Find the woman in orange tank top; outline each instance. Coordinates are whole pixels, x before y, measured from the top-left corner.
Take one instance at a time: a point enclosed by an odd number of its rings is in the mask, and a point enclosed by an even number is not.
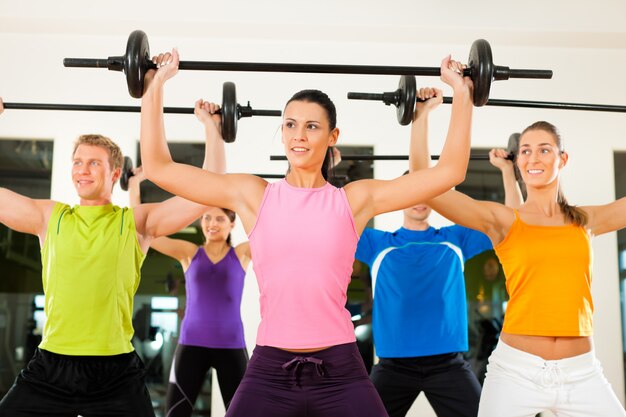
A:
[[[450,191],[430,201],[432,208],[455,223],[481,231],[489,236],[504,268],[510,298],[499,343],[490,358],[478,413],[480,417],[533,417],[538,413],[549,410],[560,416],[626,416],[624,409],[612,390],[595,355],[592,341],[591,256],[590,237],[625,228],[626,198],[604,205],[575,207],[568,204],[561,191],[559,183],[561,169],[567,164],[568,158],[556,127],[542,120],[526,128],[520,137],[516,164],[527,187],[527,198],[524,204],[517,210],[495,202],[477,201],[457,191]],[[411,161],[414,169],[426,168],[428,161],[423,159]],[[421,145],[421,154],[429,155],[425,140]]]

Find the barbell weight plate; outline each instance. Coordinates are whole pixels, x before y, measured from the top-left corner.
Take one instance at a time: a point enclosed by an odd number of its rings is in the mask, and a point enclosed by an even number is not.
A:
[[[400,78],[398,87],[399,95],[399,99],[397,105],[397,118],[399,123],[404,126],[410,124],[413,118],[416,99],[416,80],[414,76],[405,75]]]
[[[224,141],[230,143],[234,141],[236,137],[237,131],[238,113],[235,84],[232,82],[225,82],[223,85],[223,92],[221,112],[222,118],[222,136]]]
[[[519,133],[514,133],[512,134],[511,134],[508,140],[507,151],[513,155],[513,160],[515,160],[519,150],[519,141],[521,134]]]
[[[473,104],[478,107],[485,105],[489,98],[491,84],[493,79],[494,67],[491,48],[488,42],[483,39],[478,39],[472,43],[467,64],[471,71],[471,77],[473,81]]]
[[[147,62],[150,62],[150,55],[148,39],[146,33],[140,30],[135,30],[130,35],[127,42],[124,64],[124,71],[127,80],[128,90],[131,96],[135,98],[141,98],[143,94],[145,73],[147,72]]]
[[[122,170],[120,178],[120,186],[123,191],[128,191],[129,178],[133,176],[133,163],[131,157],[125,156],[123,161]]]

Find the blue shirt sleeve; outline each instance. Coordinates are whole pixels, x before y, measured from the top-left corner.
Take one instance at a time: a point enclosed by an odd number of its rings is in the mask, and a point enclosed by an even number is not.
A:
[[[465,260],[466,261],[484,252],[493,248],[491,241],[484,233],[472,229],[457,225],[455,225],[450,227],[450,231],[457,235]]]
[[[358,242],[356,251],[355,258],[371,267],[371,264],[375,255],[375,250],[373,242],[376,240],[372,238],[374,230],[370,228],[365,228]]]

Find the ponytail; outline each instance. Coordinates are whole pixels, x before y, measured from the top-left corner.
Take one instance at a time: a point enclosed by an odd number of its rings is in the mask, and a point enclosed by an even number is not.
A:
[[[327,150],[322,166],[321,171],[323,176],[326,181],[329,181],[329,178],[334,178],[334,165],[335,167],[333,152],[333,148],[329,147]]]
[[[557,197],[557,202],[560,208],[564,215],[566,223],[574,224],[581,227],[585,227],[588,222],[588,216],[586,212],[576,206],[569,205],[562,191],[559,186]]]

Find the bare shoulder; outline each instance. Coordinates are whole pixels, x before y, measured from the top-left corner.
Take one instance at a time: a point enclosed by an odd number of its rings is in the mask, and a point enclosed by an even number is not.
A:
[[[247,269],[251,261],[251,256],[250,245],[248,241],[241,243],[235,247],[235,252],[244,270],[248,270]]]
[[[57,201],[51,200],[35,200],[35,204],[37,204],[40,208],[44,216],[44,218],[48,219],[52,213],[52,212],[54,208],[58,203]]]
[[[487,234],[491,239],[494,245],[496,245],[502,241],[508,234],[508,233],[516,219],[515,209],[499,203],[494,202],[484,201],[483,203],[490,211],[492,218],[490,222],[490,225],[487,229]]]
[[[374,185],[370,183],[375,180],[366,179],[362,179],[348,183],[343,187],[347,198],[351,205],[353,209],[361,204],[369,198],[370,194],[370,187]]]
[[[250,245],[248,241],[246,241],[239,244],[235,247],[235,251],[238,257],[241,258],[245,257],[249,258],[251,253],[250,250]]]
[[[269,183],[264,179],[256,175],[246,174],[224,174],[229,178],[229,182],[234,186],[251,193],[259,193],[263,194],[266,188]]]
[[[257,212],[260,206],[266,189],[269,184],[266,180],[258,176],[249,174],[225,174],[229,179],[229,187],[231,187],[233,206],[228,208],[232,209],[241,217]]]

